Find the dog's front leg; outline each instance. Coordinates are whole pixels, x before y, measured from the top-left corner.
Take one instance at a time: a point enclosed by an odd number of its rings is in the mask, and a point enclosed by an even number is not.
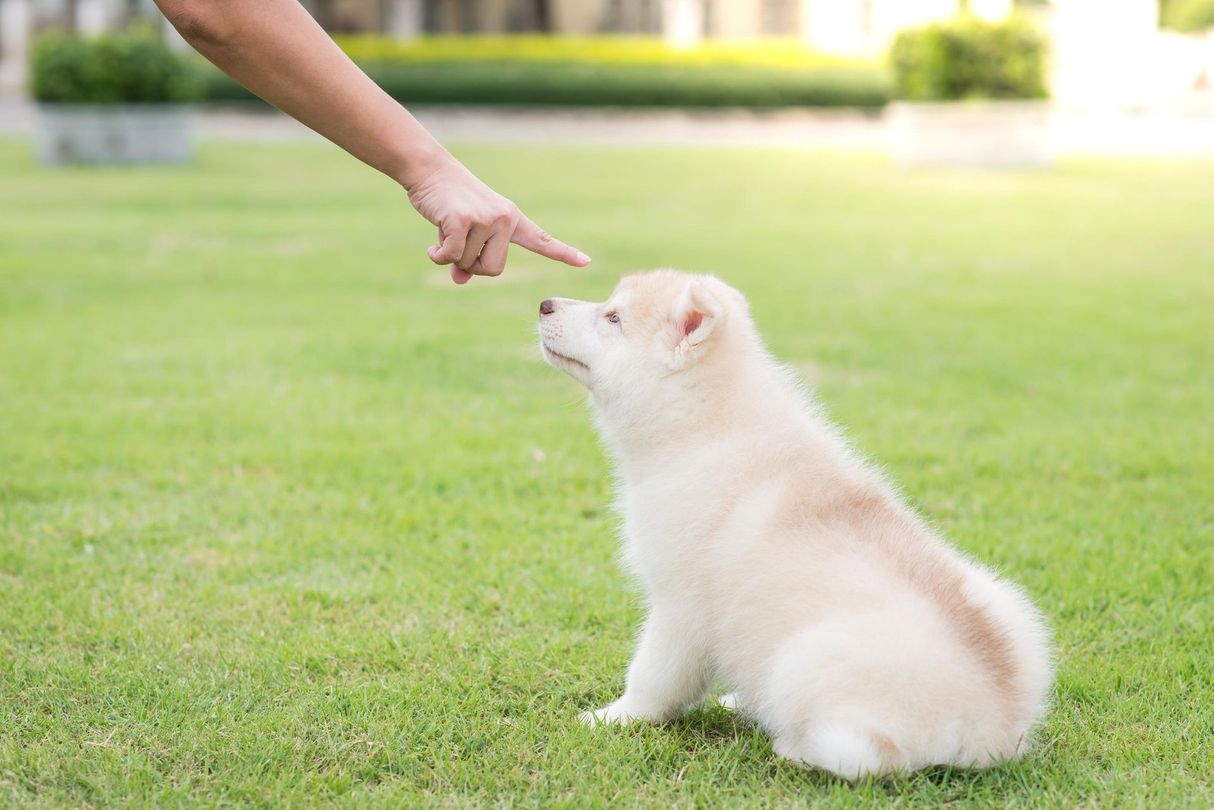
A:
[[[710,678],[703,642],[695,624],[671,610],[664,610],[655,606],[650,613],[641,636],[637,651],[629,668],[624,696],[598,711],[582,713],[581,720],[591,726],[599,723],[625,723],[637,720],[662,722],[680,715],[702,697]]]

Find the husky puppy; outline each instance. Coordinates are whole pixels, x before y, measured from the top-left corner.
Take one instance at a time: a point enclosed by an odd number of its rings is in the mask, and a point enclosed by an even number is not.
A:
[[[666,722],[695,706],[715,679],[733,690],[721,702],[744,713],[772,735],[775,753],[848,779],[908,772],[932,765],[981,767],[1022,755],[1046,705],[1052,674],[1046,627],[1024,592],[953,550],[907,506],[880,473],[857,455],[764,348],[742,295],[718,279],[663,270],[625,277],[604,304],[555,298],[540,303],[539,335],[544,359],[588,388],[599,430],[616,463],[626,565],[644,588],[649,611],[620,699],[582,717],[588,723]]]

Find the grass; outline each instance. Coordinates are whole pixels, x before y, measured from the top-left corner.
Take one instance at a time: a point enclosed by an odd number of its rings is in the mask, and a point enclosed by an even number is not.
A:
[[[1214,599],[1214,236],[1214,163],[1075,162],[1038,175],[895,171],[879,159],[789,152],[479,148],[461,154],[549,230],[596,256],[591,270],[569,271],[516,252],[505,277],[456,289],[423,256],[432,234],[392,186],[333,150],[316,145],[205,148],[196,166],[169,170],[37,169],[23,144],[0,144],[0,776],[0,805],[422,805],[819,806],[924,805],[1209,807],[1214,801]],[[904,780],[849,785],[777,761],[759,732],[712,707],[665,727],[584,730],[574,718],[619,693],[640,608],[615,562],[609,472],[574,384],[537,361],[531,329],[537,300],[549,294],[601,298],[628,269],[665,264],[720,273],[747,292],[773,351],[799,368],[859,446],[885,464],[912,500],[959,545],[1024,583],[1056,628],[1059,668],[1055,708],[1030,759],[982,773],[929,772]]]

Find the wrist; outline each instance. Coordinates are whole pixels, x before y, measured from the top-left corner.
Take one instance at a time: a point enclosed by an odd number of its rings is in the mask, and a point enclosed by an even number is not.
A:
[[[416,185],[436,171],[455,162],[454,157],[436,141],[427,137],[424,142],[419,144],[415,142],[405,146],[398,158],[390,174],[406,191],[413,189]]]

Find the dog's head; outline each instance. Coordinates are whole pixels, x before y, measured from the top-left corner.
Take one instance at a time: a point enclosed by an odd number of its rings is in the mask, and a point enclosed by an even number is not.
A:
[[[668,270],[661,270],[624,277],[608,299],[601,303],[558,298],[546,299],[540,305],[539,332],[543,356],[548,363],[574,377],[590,391],[598,405],[662,401],[662,390],[685,389],[696,377],[720,366],[738,345],[749,321],[746,303],[742,295],[715,277],[690,275]]]

